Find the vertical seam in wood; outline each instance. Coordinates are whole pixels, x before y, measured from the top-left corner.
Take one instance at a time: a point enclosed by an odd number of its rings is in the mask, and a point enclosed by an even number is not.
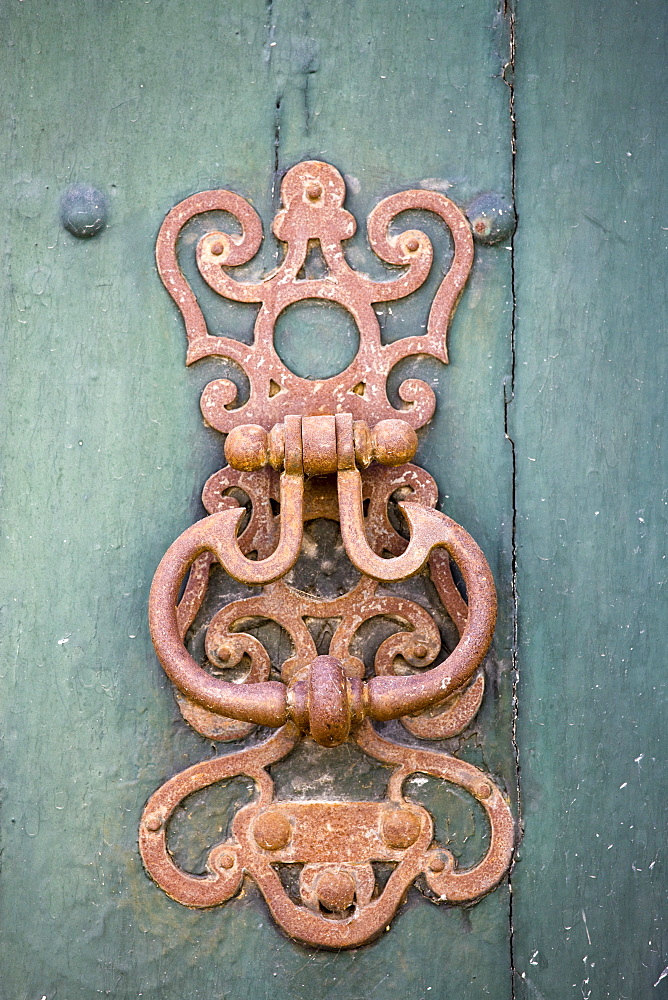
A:
[[[510,342],[511,358],[510,383],[506,388],[504,405],[505,435],[511,447],[512,487],[511,571],[512,609],[512,632],[511,655],[512,685],[512,740],[515,774],[518,832],[521,831],[521,794],[519,749],[517,741],[518,701],[517,695],[518,683],[518,606],[517,583],[517,458],[515,441],[510,433],[510,406],[514,400],[516,368],[516,284],[515,261],[515,232],[511,238],[511,292],[512,296]],[[502,0],[504,17],[508,20],[509,56],[503,71],[503,78],[509,89],[509,111],[511,126],[511,194],[513,206],[516,213],[516,172],[517,140],[514,80],[516,48],[515,28],[517,0]],[[509,875],[509,943],[511,992],[512,1000],[516,1000],[516,985],[512,879],[515,861],[513,860]]]

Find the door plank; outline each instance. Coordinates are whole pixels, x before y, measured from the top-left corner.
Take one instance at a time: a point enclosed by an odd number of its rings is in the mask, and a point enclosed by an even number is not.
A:
[[[511,431],[517,446],[518,578],[520,645],[518,738],[525,834],[513,880],[513,915],[517,997],[646,998],[668,996],[668,977],[656,985],[668,963],[665,918],[666,767],[661,745],[665,732],[666,676],[666,351],[666,6],[660,3],[548,2],[519,5],[516,70],[518,231],[516,240],[517,372]]]
[[[350,205],[361,226],[349,256],[355,266],[374,269],[364,238],[364,216],[381,196],[416,183],[441,184],[460,205],[490,188],[509,195],[511,175],[509,95],[501,76],[508,40],[492,0],[470,6],[426,0],[394,3],[221,2],[124,4],[54,3],[42,1],[3,10],[4,108],[12,127],[0,138],[7,182],[0,193],[7,246],[5,285],[9,304],[0,345],[6,377],[4,416],[3,648],[5,757],[2,822],[2,990],[12,997],[100,996],[162,1000],[275,997],[504,998],[511,996],[508,893],[505,885],[471,909],[435,907],[414,890],[391,931],[373,946],[344,954],[316,953],[288,941],[275,926],[253,885],[227,906],[198,914],[170,901],[145,876],[136,850],[137,821],[146,798],[168,776],[215,751],[183,724],[147,637],[146,604],[152,572],[169,543],[202,512],[198,494],[207,476],[223,464],[220,438],[200,422],[199,391],[222,367],[212,362],[184,370],[184,330],[152,266],[156,232],[168,208],[193,191],[224,185],[252,198],[268,229],[281,171],[303,156],[326,157],[349,175]],[[485,708],[460,753],[494,773],[514,798],[512,716],[512,457],[504,432],[505,390],[511,371],[511,267],[508,247],[479,248],[474,273],[450,334],[450,368],[426,361],[403,366],[430,381],[438,393],[438,415],[422,436],[419,459],[439,482],[443,508],[473,534],[489,558],[500,594],[500,612]],[[74,181],[93,182],[111,198],[109,228],[87,243],[69,236],[57,221],[60,192]],[[359,786],[359,761],[345,749],[326,758],[307,751],[276,778],[288,785],[331,771],[350,792]],[[241,782],[224,788],[217,802],[193,805],[185,819],[217,834],[247,787]],[[417,296],[382,316],[388,339],[421,329],[429,303]],[[439,785],[424,792],[442,828],[462,807]],[[248,317],[206,301],[210,321],[244,336]],[[175,849],[196,852],[199,836],[175,831]],[[284,345],[287,360],[298,361],[300,341],[288,328]],[[441,229],[429,223],[442,262],[449,251]],[[336,361],[323,327],[322,362]],[[264,262],[269,266],[276,247],[268,239]]]

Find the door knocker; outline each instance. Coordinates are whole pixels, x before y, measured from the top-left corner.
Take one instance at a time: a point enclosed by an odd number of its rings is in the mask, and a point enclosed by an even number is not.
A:
[[[184,318],[188,341],[187,364],[212,355],[233,360],[246,373],[251,387],[247,402],[236,406],[237,386],[225,378],[207,384],[200,403],[208,425],[225,434],[226,467],[209,478],[202,495],[208,516],[185,531],[166,551],[151,587],[149,614],[152,641],[187,722],[203,735],[222,741],[243,738],[257,725],[278,730],[264,742],[193,765],[168,781],[150,797],[141,820],[139,843],[146,871],[171,898],[192,908],[219,905],[238,892],[245,874],[257,882],[277,923],[293,938],[316,947],[345,948],[368,943],[388,926],[413,881],[422,874],[437,899],[471,903],[496,886],[510,866],[514,821],[505,797],[487,773],[449,754],[396,743],[377,733],[372,722],[398,719],[418,739],[441,739],[459,734],[479,711],[485,682],[480,668],[491,641],[496,615],[495,585],[483,553],[464,529],[436,509],[437,489],[432,476],[411,463],[417,447],[416,429],[428,423],[435,409],[435,394],[425,382],[409,378],[399,387],[403,408],[394,409],[385,391],[388,374],[401,358],[424,353],[447,363],[446,330],[473,263],[473,244],[468,220],[444,194],[422,190],[403,191],[382,200],[368,217],[368,240],[378,258],[402,269],[393,280],[375,281],[349,267],[341,244],[355,233],[356,221],[344,208],[345,184],[338,170],[323,162],[300,162],[285,174],[273,232],[286,247],[283,263],[261,281],[235,280],[230,270],[253,259],[262,242],[262,222],[247,200],[227,190],[206,191],[183,200],[165,218],[156,244],[159,274]],[[288,801],[276,798],[268,767],[286,756],[307,735],[325,748],[354,740],[366,754],[392,768],[384,801]],[[283,309],[305,299],[337,303],[351,314],[360,334],[358,354],[341,375],[321,380],[301,379],[284,365],[274,347],[274,326]],[[253,779],[258,797],[235,814],[229,838],[209,850],[206,875],[191,874],[176,865],[167,848],[166,829],[174,810],[191,793],[237,774]],[[452,853],[435,842],[430,812],[404,796],[403,783],[416,772],[439,777],[471,794],[484,808],[491,829],[486,855],[472,867],[459,869]],[[418,229],[391,235],[393,219],[410,208],[439,215],[451,232],[455,256],[433,300],[426,333],[383,344],[374,304],[402,298],[424,284],[434,256],[429,238]],[[178,235],[192,217],[216,209],[235,217],[242,233],[208,232],[197,244],[197,266],[205,282],[222,297],[259,306],[252,344],[209,334],[201,309],[176,260]],[[360,573],[359,582],[345,595],[326,600],[297,591],[284,580],[300,554],[304,524],[318,517],[338,521],[347,557]],[[215,561],[234,579],[261,590],[218,609],[209,622],[203,662],[195,661],[183,641],[204,600]],[[429,669],[441,652],[441,633],[429,612],[415,602],[383,592],[382,584],[415,575],[428,565],[432,581],[460,636],[454,651]],[[292,639],[292,654],[279,665],[281,680],[270,680],[271,658],[257,638],[239,627],[255,616],[278,622]],[[361,624],[378,615],[388,615],[404,629],[379,644],[371,678],[350,645]],[[337,620],[327,655],[318,655],[305,618]],[[411,498],[398,503],[410,532],[408,542],[391,521],[387,504],[399,488]],[[308,278],[303,269],[308,249],[318,244],[328,270],[326,277]],[[287,894],[277,869],[286,863],[299,866],[299,901]],[[251,667],[241,683],[227,682],[209,669],[239,666],[244,657]],[[373,862],[392,862],[393,870],[382,891],[376,883]],[[245,508],[228,492],[236,486],[253,504],[248,524],[240,531]],[[465,582],[466,602],[452,579],[451,559]]]

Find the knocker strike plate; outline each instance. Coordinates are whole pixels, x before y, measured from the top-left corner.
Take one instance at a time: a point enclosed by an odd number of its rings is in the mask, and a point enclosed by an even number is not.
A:
[[[497,609],[493,580],[483,553],[463,528],[435,509],[438,497],[433,477],[410,462],[418,446],[415,431],[429,421],[435,409],[435,394],[425,382],[409,378],[399,386],[400,410],[389,402],[386,383],[391,369],[404,357],[423,353],[447,362],[446,331],[473,262],[473,243],[467,218],[445,195],[422,190],[403,191],[380,201],[367,220],[369,246],[382,261],[401,269],[398,278],[376,282],[348,266],[342,244],[357,230],[354,217],[344,209],[345,185],[339,171],[324,162],[303,162],[288,170],[281,185],[282,206],[271,227],[286,249],[280,266],[258,283],[236,280],[229,271],[253,259],[262,242],[262,222],[247,200],[227,190],[206,191],[177,204],[164,221],[157,241],[157,269],[185,320],[189,364],[207,356],[230,358],[247,374],[249,399],[237,406],[237,386],[222,378],[205,387],[200,404],[207,423],[225,435],[227,465],[206,482],[202,498],[209,515],[185,531],[170,547],[154,575],[149,610],[151,634],[159,660],[174,686],[182,716],[198,733],[218,741],[242,740],[259,725],[278,730],[265,741],[193,766],[167,781],[148,801],[140,825],[139,845],[147,872],[170,897],[189,907],[215,907],[238,893],[245,875],[257,882],[277,923],[293,938],[315,947],[346,948],[369,942],[388,926],[414,880],[421,874],[437,900],[471,903],[496,886],[510,866],[514,822],[506,799],[489,774],[449,754],[397,743],[377,733],[372,722],[398,719],[419,741],[444,739],[461,733],[478,712],[484,693],[482,662],[491,642]],[[326,748],[352,741],[391,772],[383,801],[292,801],[276,798],[269,769],[307,736]],[[302,299],[335,302],[349,312],[359,331],[358,354],[342,374],[323,380],[302,379],[287,368],[274,349],[274,327],[281,312]],[[167,848],[167,825],[176,808],[192,793],[238,774],[252,778],[258,797],[235,814],[228,839],[210,849],[205,876],[178,867]],[[452,853],[435,840],[430,812],[403,796],[404,782],[416,771],[440,778],[466,791],[482,805],[491,828],[487,853],[471,868],[459,868]],[[425,334],[383,344],[374,304],[404,298],[424,283],[432,266],[432,244],[420,229],[393,234],[394,218],[408,209],[432,212],[446,223],[454,243],[453,260],[434,297]],[[197,266],[206,283],[223,298],[258,305],[252,344],[210,334],[199,305],[177,262],[178,236],[192,217],[215,210],[233,215],[242,233],[208,232],[197,242]],[[322,518],[338,522],[346,555],[361,576],[350,592],[328,599],[299,592],[285,580],[302,550],[304,524]],[[206,598],[214,565],[260,592],[217,608],[208,621],[201,663],[190,654],[184,641]],[[427,571],[460,639],[440,663],[441,634],[433,615],[418,603],[390,592],[381,585]],[[401,629],[379,644],[370,677],[352,649],[362,624],[381,615]],[[278,664],[244,624],[259,618],[278,623],[291,639],[291,654]],[[307,623],[314,618],[336,621],[327,656],[319,655]],[[319,245],[328,274],[312,279],[304,269],[308,250]],[[299,899],[287,893],[279,874],[282,865],[298,866]],[[411,532],[407,542],[389,515],[398,490],[404,498],[397,505]],[[381,890],[373,863],[391,864],[392,872]],[[246,510],[231,493],[233,488],[249,497],[249,522],[239,530]],[[249,665],[240,683],[223,680],[220,673]],[[466,586],[466,602],[452,579],[454,562]]]

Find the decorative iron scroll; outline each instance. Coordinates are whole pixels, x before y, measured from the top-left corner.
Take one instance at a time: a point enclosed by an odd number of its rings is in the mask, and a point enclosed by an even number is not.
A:
[[[506,799],[489,774],[449,754],[395,743],[375,731],[372,722],[398,718],[417,739],[443,739],[461,733],[479,710],[484,690],[483,660],[491,641],[496,615],[494,584],[483,554],[464,529],[436,510],[437,490],[432,476],[411,463],[417,447],[415,431],[432,417],[436,398],[427,383],[409,378],[398,388],[403,407],[397,410],[387,398],[387,377],[400,358],[423,353],[447,362],[446,332],[474,259],[470,227],[463,213],[441,193],[405,190],[381,201],[368,217],[369,245],[382,261],[403,269],[393,280],[375,281],[349,267],[341,244],[356,232],[355,218],[344,209],[345,182],[333,166],[311,160],[294,166],[284,177],[273,232],[287,247],[281,265],[259,282],[237,281],[228,271],[251,260],[263,241],[261,220],[247,201],[227,190],[203,192],[180,203],[166,216],[157,241],[157,263],[162,280],[183,315],[188,339],[187,364],[207,356],[229,357],[243,369],[250,383],[249,399],[238,406],[236,385],[222,378],[205,387],[200,406],[209,425],[226,434],[227,466],[207,481],[202,497],[209,515],[184,532],[162,559],[152,584],[149,613],[152,637],[160,662],[174,684],[183,717],[198,733],[219,741],[240,740],[260,724],[279,730],[264,742],[194,765],[167,781],[148,801],[140,825],[140,848],[147,872],[170,897],[192,908],[219,905],[237,893],[246,874],[257,882],[277,923],[294,939],[318,947],[345,948],[369,942],[387,927],[414,880],[421,874],[438,900],[470,903],[495,887],[509,868],[513,843],[513,820]],[[286,756],[305,736],[328,748],[352,740],[369,756],[393,768],[384,801],[288,801],[275,798],[269,767]],[[284,365],[274,347],[274,325],[285,308],[304,299],[336,302],[351,314],[359,330],[358,354],[342,374],[323,380],[301,379]],[[229,838],[209,851],[205,876],[188,873],[176,865],[167,848],[166,830],[175,809],[193,792],[238,774],[254,780],[258,797],[235,814]],[[439,777],[471,794],[485,810],[491,831],[487,853],[474,867],[459,869],[453,854],[434,840],[431,814],[402,794],[405,780],[416,771]],[[374,304],[404,297],[424,284],[434,257],[429,237],[417,229],[393,235],[393,219],[410,208],[433,212],[448,225],[454,244],[453,260],[433,300],[426,333],[383,345]],[[208,285],[228,300],[259,304],[252,344],[210,335],[198,303],[177,262],[177,242],[182,229],[191,218],[217,209],[235,217],[242,233],[206,232],[197,245],[197,267]],[[284,580],[302,550],[303,525],[317,517],[339,521],[346,554],[362,577],[345,595],[328,600],[301,593]],[[204,601],[215,562],[238,581],[263,588],[258,594],[219,607],[207,626],[204,663],[197,663],[183,642]],[[460,638],[454,650],[434,667],[441,651],[441,633],[430,612],[414,601],[383,591],[379,584],[428,571]],[[363,623],[379,615],[393,620],[401,629],[380,643],[369,678],[352,642]],[[259,617],[278,623],[291,639],[291,655],[279,665],[243,624]],[[327,656],[319,656],[306,619],[337,620]],[[310,279],[303,272],[308,249],[317,243],[328,268],[326,277]],[[278,872],[282,864],[300,865],[299,903],[286,892]],[[398,490],[411,499],[397,503],[411,531],[408,542],[392,523],[388,507]],[[373,863],[390,861],[395,867],[382,891],[376,884]],[[240,683],[225,681],[218,674],[245,663],[251,664]],[[248,524],[238,531],[246,509],[229,492],[242,489],[252,504]],[[466,586],[466,602],[452,579],[451,560],[457,565]],[[280,668],[280,680],[271,680],[271,668]]]

